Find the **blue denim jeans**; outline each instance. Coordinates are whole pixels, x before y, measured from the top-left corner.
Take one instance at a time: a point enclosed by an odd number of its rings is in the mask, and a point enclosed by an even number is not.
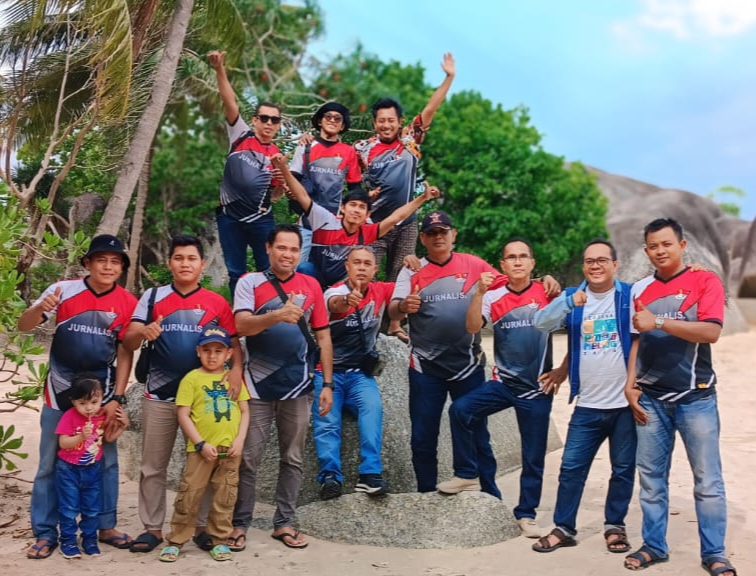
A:
[[[304,263],[309,261],[309,257],[312,245],[312,239],[313,231],[304,227],[305,226],[300,226],[300,231],[302,238],[302,244],[300,252],[300,263]]]
[[[242,222],[233,218],[218,210],[216,216],[220,243],[222,248],[224,260],[229,276],[229,288],[233,299],[236,285],[240,277],[247,272],[247,247],[252,248],[256,271],[263,271],[269,268],[269,260],[266,248],[266,243],[268,235],[275,225],[272,213],[251,223]]]
[[[95,542],[97,538],[97,531],[99,524],[100,494],[101,484],[101,470],[99,461],[89,465],[79,465],[71,464],[61,459],[57,459],[56,466],[59,517],[60,525],[60,540],[62,544],[77,545],[77,515],[82,517],[78,527],[81,531],[83,541]]]
[[[323,286],[324,286],[323,278],[316,266],[313,262],[301,260],[297,268],[297,272],[303,274],[310,276],[314,278]]]
[[[642,533],[644,544],[660,556],[666,557],[669,551],[666,539],[669,502],[669,473],[675,440],[675,431],[679,431],[694,477],[694,496],[700,542],[700,552],[703,561],[725,557],[725,538],[727,515],[725,489],[722,474],[719,446],[720,424],[716,394],[712,393],[707,397],[685,404],[678,404],[657,400],[644,393],[639,402],[648,415],[648,423],[637,426],[638,445],[637,458],[640,486],[640,502],[643,515]]]
[[[409,368],[409,405],[410,411],[412,460],[419,492],[427,492],[434,491],[438,482],[438,470],[437,451],[441,417],[448,395],[454,401],[473,391],[485,383],[484,369],[481,367],[465,379],[453,382],[430,376]],[[490,437],[487,427],[487,418],[483,417],[474,424],[474,441],[477,451],[482,490],[500,498],[500,493],[495,483],[496,463],[490,444]],[[450,422],[453,437],[458,434],[455,430],[455,422]]]
[[[32,489],[30,510],[32,530],[37,540],[58,541],[59,506],[58,499],[56,471],[58,440],[55,430],[63,412],[43,405],[40,419],[41,425],[39,465]],[[115,529],[117,518],[117,506],[119,482],[119,475],[117,446],[115,442],[104,442],[102,457],[100,461],[101,479],[99,514],[99,530]]]
[[[534,399],[521,399],[512,394],[507,385],[499,381],[491,380],[453,402],[449,411],[452,435],[455,475],[461,478],[471,478],[480,477],[481,486],[495,486],[495,469],[481,467],[479,448],[476,444],[475,427],[488,416],[511,407],[515,409],[521,440],[522,471],[520,477],[520,489],[519,502],[513,512],[516,518],[535,518],[542,491],[542,482],[552,400],[551,396]],[[491,494],[500,498],[500,493],[497,489]]]
[[[358,474],[382,474],[381,456],[382,442],[382,419],[383,415],[381,397],[376,381],[359,370],[347,372],[334,372],[333,377],[333,406],[326,416],[319,416],[317,400],[322,390],[323,380],[322,372],[316,371],[314,376],[315,400],[312,405],[314,442],[320,465],[318,481],[322,483],[326,473],[333,473],[339,482],[343,482],[341,460],[342,416],[344,409],[357,417],[360,437],[360,449],[361,461]]]
[[[614,409],[596,409],[577,406],[574,411],[570,421],[560,469],[557,497],[554,513],[554,524],[565,533],[572,536],[577,534],[576,519],[586,480],[595,457],[602,443],[608,438],[612,474],[609,482],[605,504],[605,529],[625,527],[625,519],[633,493],[637,442],[634,419],[629,407]]]

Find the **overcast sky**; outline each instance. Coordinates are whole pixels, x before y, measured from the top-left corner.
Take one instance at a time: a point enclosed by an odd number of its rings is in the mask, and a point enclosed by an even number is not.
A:
[[[369,3],[351,0],[318,0],[325,13],[326,35],[313,46],[313,52],[322,58],[353,50],[358,41],[382,58],[424,65],[427,81],[436,85],[443,77],[439,66],[443,51],[453,51],[459,69],[453,90],[474,89],[507,107],[523,104],[530,109],[534,125],[543,133],[546,150],[613,172],[664,186],[706,194],[725,184],[738,187],[749,193],[743,204],[743,217],[753,218],[756,210],[756,57],[756,0],[531,0],[427,1],[383,0]]]

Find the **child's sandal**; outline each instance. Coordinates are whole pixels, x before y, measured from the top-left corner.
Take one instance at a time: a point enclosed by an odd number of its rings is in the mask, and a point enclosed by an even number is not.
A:
[[[180,548],[174,545],[169,545],[162,549],[159,555],[159,560],[163,562],[175,562],[178,558],[180,552]]]
[[[231,560],[232,556],[231,550],[228,546],[224,544],[220,544],[213,547],[209,552],[212,558],[217,561],[224,561]]]

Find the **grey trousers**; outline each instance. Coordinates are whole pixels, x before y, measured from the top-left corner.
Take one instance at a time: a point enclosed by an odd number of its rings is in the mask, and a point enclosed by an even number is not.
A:
[[[369,246],[376,256],[376,263],[380,264],[384,254],[388,255],[385,268],[386,277],[386,281],[391,282],[395,282],[399,273],[403,266],[403,260],[407,255],[416,253],[416,248],[418,237],[418,227],[417,222],[413,222],[400,226],[394,228],[383,237]]]
[[[276,509],[273,520],[275,529],[291,525],[294,520],[298,495],[303,479],[303,453],[309,422],[312,399],[312,393],[298,398],[274,401],[265,401],[253,398],[249,400],[250,421],[239,471],[239,484],[237,501],[234,509],[233,526],[246,529],[251,525],[254,506],[257,474],[274,419],[277,428],[280,454],[278,478],[275,497],[276,501]]]

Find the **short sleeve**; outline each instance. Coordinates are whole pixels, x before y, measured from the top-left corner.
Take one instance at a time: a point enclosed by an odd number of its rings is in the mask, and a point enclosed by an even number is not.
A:
[[[192,406],[194,398],[194,376],[193,378],[194,370],[185,376],[181,381],[176,395],[175,402],[176,406]]]
[[[304,155],[305,145],[298,145],[295,150],[293,157],[289,165],[289,168],[291,172],[302,176],[304,169]]]
[[[341,283],[330,287],[325,291],[323,300],[328,310],[328,303],[330,299],[336,296],[342,296],[347,295],[351,292],[348,287],[345,283]]]
[[[313,309],[310,319],[310,325],[314,331],[329,327],[328,312],[325,305],[325,302],[322,291],[315,280],[312,283],[313,287],[316,291],[314,300]]]
[[[236,330],[235,324],[231,308],[227,302],[220,296],[220,309],[218,317],[218,324],[228,332],[230,336],[235,336],[237,331]]]
[[[364,245],[369,245],[375,242],[379,239],[380,227],[380,223],[375,223],[371,224],[363,224],[361,228],[363,236]]]
[[[227,122],[226,127],[229,140],[229,151],[231,146],[235,142],[241,137],[245,134],[250,132],[251,128],[242,118],[240,113],[234,124],[232,125]]]
[[[253,274],[247,274],[240,279],[236,287],[233,300],[234,304],[234,313],[242,311],[248,311],[254,313],[255,309],[254,278]]]
[[[76,412],[73,408],[66,411],[61,418],[56,427],[55,434],[59,435],[72,436],[76,434]]]
[[[145,292],[139,300],[131,318],[131,322],[147,323],[147,316],[149,305],[149,301],[152,291],[158,288],[151,288]]]
[[[493,301],[493,292],[490,290],[484,294],[482,302],[481,315],[486,321],[487,323],[491,323],[491,308]]]
[[[313,231],[320,229],[333,222],[339,220],[332,213],[317,203],[312,201],[310,212],[306,215]]]
[[[348,162],[346,178],[346,182],[350,184],[355,183],[361,182],[362,176],[356,152],[352,148],[351,150],[352,153],[348,155]]]
[[[391,299],[394,300],[402,300],[411,294],[411,279],[414,274],[410,269],[403,267],[398,275]]]
[[[713,273],[704,273],[705,277],[698,281],[702,285],[702,292],[698,301],[697,318],[700,321],[709,321],[723,325],[724,315],[725,294],[722,283],[717,275]],[[704,274],[701,272],[695,272],[692,274]]]

